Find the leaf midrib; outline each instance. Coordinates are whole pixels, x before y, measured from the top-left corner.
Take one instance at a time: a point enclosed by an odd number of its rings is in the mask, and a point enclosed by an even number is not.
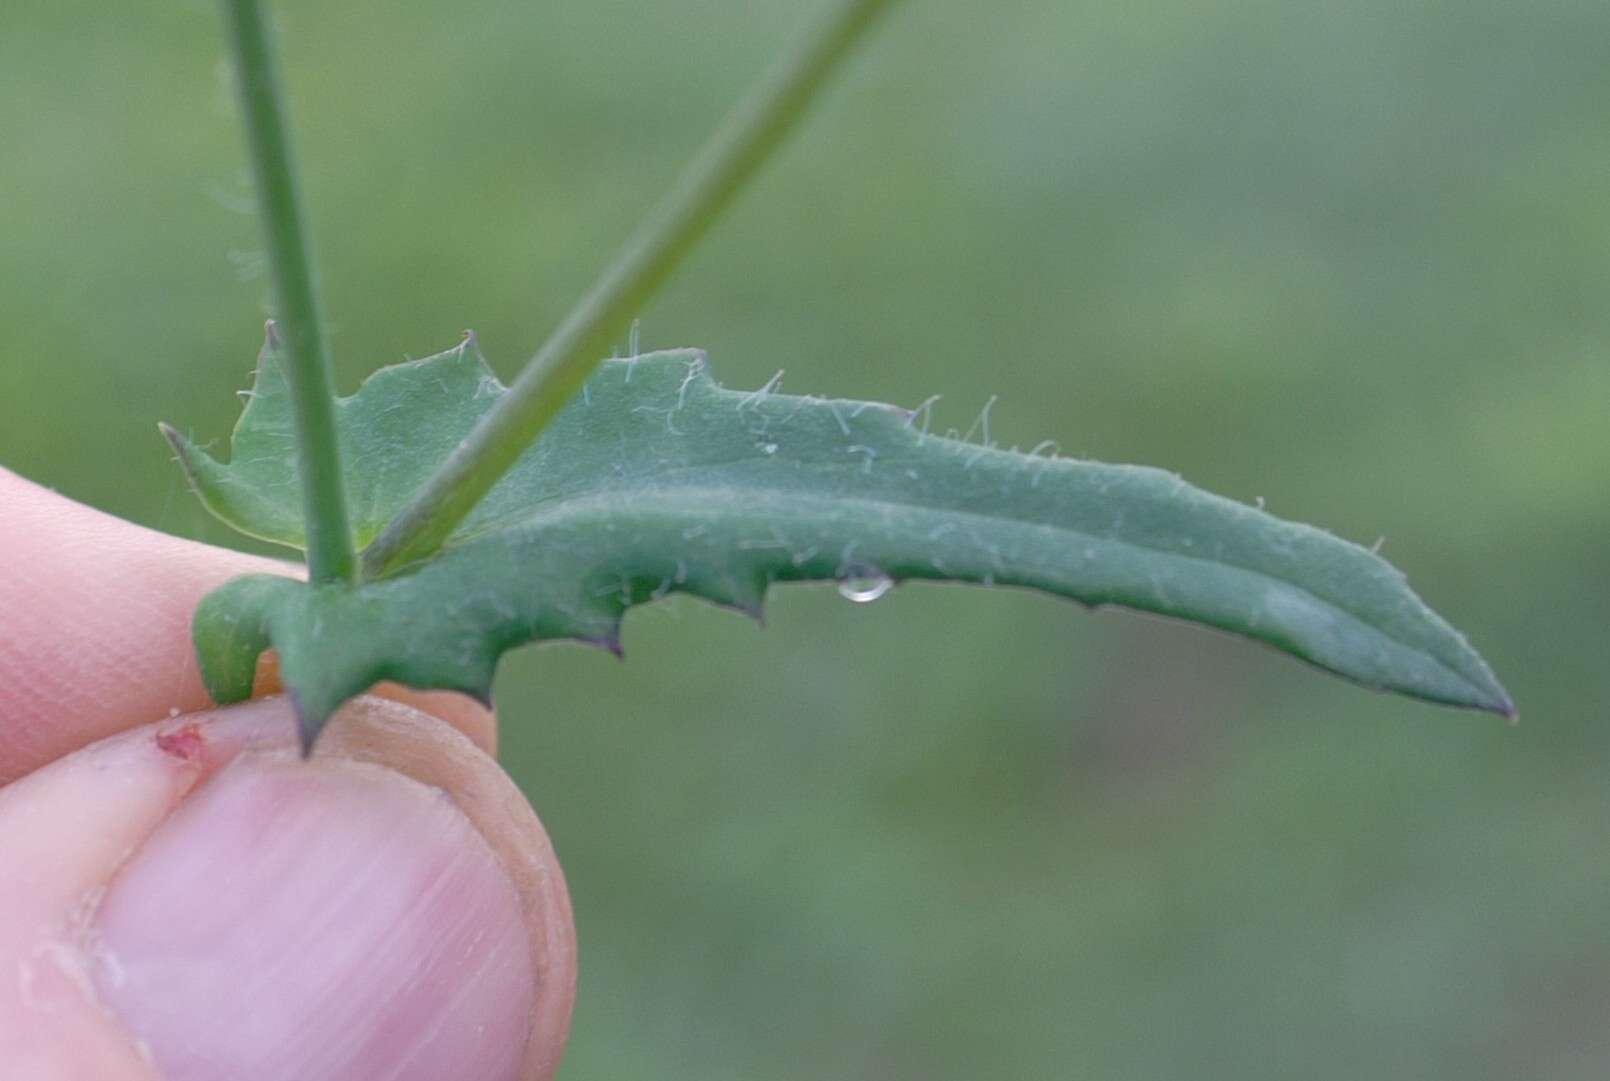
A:
[[[1087,541],[1114,545],[1188,564],[1230,568],[1255,578],[1287,587],[1348,618],[1432,663],[1479,697],[1486,692],[1466,675],[1426,648],[1382,629],[1363,614],[1294,580],[1234,560],[1215,559],[1127,539],[1087,532],[1067,526],[1006,515],[994,515],[909,500],[855,496],[824,497],[790,489],[783,514],[810,519],[811,514],[799,514],[796,509],[807,504],[903,510],[958,517],[984,523],[1005,521]],[[760,499],[775,501],[776,489],[756,486],[740,486],[745,495],[741,502],[732,495],[733,485],[718,487],[656,485],[652,488],[614,487],[580,496],[558,498],[500,528],[477,530],[475,534],[445,545],[442,552],[467,548],[497,533],[515,529],[541,530],[568,519],[610,513],[626,517],[643,516],[653,507],[669,517],[697,517],[713,505],[740,502],[751,506]],[[710,468],[685,466],[679,471]],[[1340,537],[1331,537],[1339,543],[1352,545]]]

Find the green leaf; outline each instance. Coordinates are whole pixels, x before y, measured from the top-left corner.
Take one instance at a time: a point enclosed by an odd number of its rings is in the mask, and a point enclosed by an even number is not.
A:
[[[311,586],[289,578],[249,575],[209,594],[195,614],[194,633],[206,685],[221,703],[247,697],[257,654],[274,646],[309,743],[339,703],[382,679],[488,697],[497,659],[508,648],[537,639],[570,638],[618,648],[620,620],[627,607],[681,591],[756,615],[772,581],[839,580],[849,595],[869,597],[910,578],[1031,587],[1093,605],[1115,604],[1188,619],[1259,639],[1361,684],[1449,704],[1512,713],[1510,699],[1463,637],[1421,602],[1394,568],[1363,547],[1194,488],[1167,471],[1026,454],[927,433],[927,416],[889,405],[781,394],[773,383],[752,392],[725,390],[712,380],[698,351],[672,351],[607,362],[433,558],[360,585]],[[365,544],[504,390],[467,339],[438,356],[381,369],[336,407],[356,544]],[[204,504],[243,533],[295,546],[303,540],[289,403],[278,357],[267,350],[225,465],[165,428]]]

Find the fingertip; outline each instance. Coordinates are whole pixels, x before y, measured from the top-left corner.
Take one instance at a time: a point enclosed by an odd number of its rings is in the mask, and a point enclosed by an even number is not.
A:
[[[194,607],[206,593],[230,578],[251,572],[300,576],[299,566],[170,536],[102,513],[0,468],[0,564],[8,568],[0,583],[0,714],[0,785],[132,725],[210,707],[195,661],[189,627]],[[493,713],[469,697],[446,691],[419,691],[387,683],[374,692],[432,714],[458,729],[489,755],[496,751],[496,725]],[[260,662],[256,693],[264,696],[281,690],[274,654],[266,653]]]
[[[228,765],[175,811],[116,875],[95,918],[101,999],[126,1023],[171,1081],[196,1081],[223,1076],[249,1081],[294,1077],[320,1081],[381,1077],[412,1081],[458,1076],[507,1081],[517,1078],[535,992],[527,932],[513,885],[467,818],[441,792],[386,768],[325,753],[310,760],[253,752]]]
[[[0,784],[127,727],[208,706],[188,635],[190,615],[202,595],[229,578],[244,573],[292,573],[289,565],[173,537],[103,514],[0,468],[0,563],[8,571],[0,580],[0,716]]]
[[[464,694],[451,691],[421,691],[395,684],[384,683],[375,687],[371,693],[393,700],[436,717],[452,726],[471,740],[478,749],[489,756],[495,757],[497,749],[497,732],[495,715],[489,704],[483,704]]]
[[[27,1003],[10,1002],[0,987],[0,1051],[33,1043],[68,1063],[115,1060],[118,1041],[147,1053],[168,1081],[220,1076],[342,1079],[385,1075],[402,1081],[458,1075],[535,1081],[552,1077],[568,1029],[575,979],[574,930],[562,873],[540,822],[509,778],[461,732],[411,706],[363,697],[337,713],[311,762],[298,759],[285,700],[263,700],[137,729],[68,756],[0,793],[0,856],[8,870],[0,902],[1,966],[40,952],[32,937],[43,932],[78,980],[49,1006],[57,1021],[29,1036]],[[109,1068],[83,1076],[134,1077]],[[76,1026],[88,1035],[55,1039]]]

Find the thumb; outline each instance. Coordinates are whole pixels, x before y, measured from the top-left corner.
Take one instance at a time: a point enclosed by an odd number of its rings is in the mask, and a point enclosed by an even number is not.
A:
[[[0,1058],[11,1077],[108,1081],[210,1081],[230,1079],[513,1081],[551,1077],[568,1024],[574,981],[574,942],[568,898],[552,848],[523,797],[495,764],[452,728],[405,705],[363,698],[339,713],[312,761],[297,758],[288,709],[272,698],[132,730],[62,759],[0,790]]]

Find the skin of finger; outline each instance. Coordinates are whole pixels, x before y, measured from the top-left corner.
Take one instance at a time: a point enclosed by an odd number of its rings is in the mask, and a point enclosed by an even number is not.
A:
[[[157,1081],[133,1038],[96,998],[93,975],[97,952],[92,929],[98,901],[117,870],[192,790],[244,751],[294,757],[289,710],[283,699],[273,698],[142,726],[86,748],[0,790],[0,907],[0,1064],[28,1064],[21,1076],[44,1079],[95,1078],[99,1081]],[[552,1077],[568,1030],[575,983],[575,936],[568,894],[552,846],[524,797],[496,764],[455,729],[411,707],[374,696],[350,702],[333,720],[318,753],[380,766],[446,792],[487,844],[514,887],[527,929],[535,994],[520,1077],[536,1081]]]
[[[207,759],[166,754],[151,734],[138,732],[92,746],[0,790],[0,860],[8,870],[0,885],[0,1060],[29,1078],[102,1078],[113,1081],[155,1078],[155,1072],[118,1023],[95,1003],[89,934],[91,916],[110,877],[207,773]]]
[[[301,568],[173,537],[103,514],[0,469],[0,636],[0,784],[127,727],[205,708],[211,704],[199,676],[189,636],[190,615],[204,593],[240,573],[299,574]],[[496,738],[492,714],[465,696],[381,685],[376,691],[440,716],[491,754]],[[260,667],[259,694],[280,689],[271,654]]]

